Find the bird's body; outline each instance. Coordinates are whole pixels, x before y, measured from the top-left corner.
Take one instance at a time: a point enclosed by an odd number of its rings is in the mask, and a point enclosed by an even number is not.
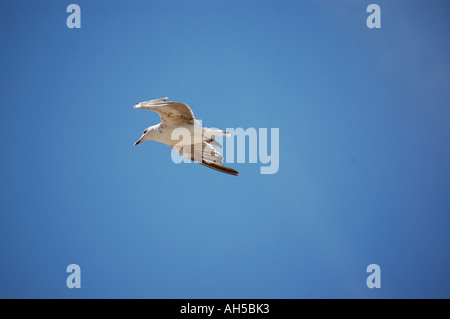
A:
[[[179,145],[189,145],[193,144],[193,141],[205,141],[213,139],[215,136],[219,136],[226,135],[226,132],[211,129],[202,127],[195,124],[187,124],[164,126],[161,123],[150,127],[149,126],[148,130],[153,137],[152,140],[169,145],[169,146],[173,147],[178,144]],[[182,132],[189,132],[190,139],[179,139],[176,133],[177,131]],[[220,147],[220,144],[216,145]]]
[[[183,156],[194,161],[211,168],[228,174],[237,176],[238,172],[222,164],[223,158],[211,144],[220,147],[222,146],[213,139],[217,136],[228,136],[230,133],[220,130],[212,129],[201,127],[195,118],[192,111],[186,104],[177,102],[167,101],[167,97],[162,99],[152,100],[136,104],[134,108],[152,110],[158,112],[161,118],[161,123],[145,129],[141,137],[135,144],[136,145],[144,141],[153,140],[165,144],[173,148]]]

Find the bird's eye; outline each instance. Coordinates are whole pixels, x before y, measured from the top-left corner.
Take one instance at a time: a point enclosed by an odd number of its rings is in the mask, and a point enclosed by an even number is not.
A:
[[[145,129],[143,133],[144,134],[148,133],[147,132],[147,129]]]

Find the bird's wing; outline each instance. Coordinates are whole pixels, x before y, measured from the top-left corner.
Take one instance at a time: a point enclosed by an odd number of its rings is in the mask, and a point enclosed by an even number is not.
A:
[[[167,126],[183,124],[192,124],[196,123],[196,121],[193,113],[189,106],[183,103],[170,101],[167,101],[167,98],[163,98],[159,99],[153,100],[137,103],[133,108],[140,109],[144,109],[151,110],[156,112],[160,115],[162,124],[163,126]]]
[[[239,172],[222,164],[223,158],[219,152],[213,147],[204,141],[205,142],[189,145],[191,146],[174,147],[181,155],[191,160],[201,164],[205,166],[230,175],[238,176]]]
[[[222,145],[214,139],[211,139],[204,141],[215,146],[220,147],[218,148],[222,149]]]

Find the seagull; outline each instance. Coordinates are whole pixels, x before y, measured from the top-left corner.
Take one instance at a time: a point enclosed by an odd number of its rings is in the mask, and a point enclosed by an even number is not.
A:
[[[216,136],[230,136],[230,133],[225,131],[203,127],[200,126],[189,106],[184,103],[169,101],[167,97],[138,103],[133,107],[136,109],[145,109],[155,111],[160,115],[161,123],[149,127],[144,130],[139,140],[134,143],[135,146],[144,141],[153,140],[167,145],[174,149],[181,155],[193,161],[215,170],[231,175],[238,176],[239,172],[222,164],[224,159],[221,155],[212,145],[223,148],[215,139]],[[180,140],[180,136],[184,136],[188,134],[190,138],[186,140],[184,138]]]

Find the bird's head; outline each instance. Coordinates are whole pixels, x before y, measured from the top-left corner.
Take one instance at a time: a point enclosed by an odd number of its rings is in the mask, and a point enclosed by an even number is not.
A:
[[[146,128],[143,132],[142,135],[139,140],[134,143],[134,147],[135,146],[144,141],[151,140],[155,139],[154,138],[155,132],[154,127],[148,127],[150,128]]]

